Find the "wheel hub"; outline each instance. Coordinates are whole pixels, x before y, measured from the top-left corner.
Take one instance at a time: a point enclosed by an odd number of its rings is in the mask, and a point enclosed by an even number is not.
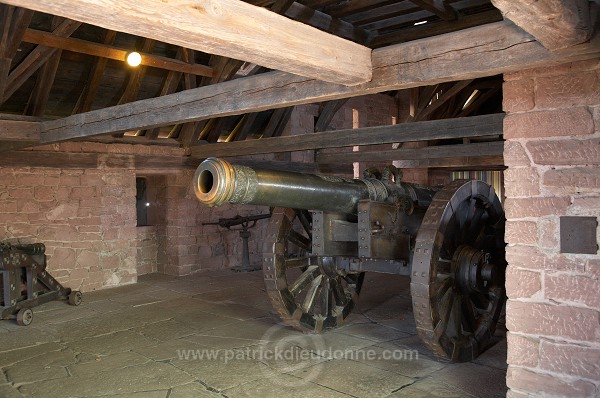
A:
[[[474,292],[483,293],[487,292],[490,286],[494,284],[496,278],[495,265],[490,263],[490,254],[476,249],[468,245],[462,245],[456,251],[452,260],[452,269],[454,273],[456,284],[463,293],[472,293]]]
[[[321,274],[322,273],[325,277],[330,278],[334,278],[338,276],[337,270],[336,261],[334,257],[324,256],[326,257],[321,257],[319,262]]]

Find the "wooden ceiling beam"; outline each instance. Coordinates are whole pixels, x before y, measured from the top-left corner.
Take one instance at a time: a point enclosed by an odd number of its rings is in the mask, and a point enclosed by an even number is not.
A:
[[[564,48],[584,42],[590,38],[594,28],[590,16],[591,1],[585,0],[568,0],[546,1],[518,0],[492,0],[493,5],[501,10],[504,17],[512,21],[517,25],[532,35],[549,50],[555,50]]]
[[[502,20],[502,15],[497,9],[462,17],[454,21],[437,21],[415,26],[407,27],[386,33],[381,33],[373,37],[369,45],[375,48],[391,45],[395,43],[401,43],[426,38],[437,35],[447,34],[453,32],[496,22]]]
[[[41,128],[41,122],[37,121],[19,120],[10,120],[0,119],[0,141],[38,141],[39,139]]]
[[[398,0],[352,0],[354,1],[339,2],[337,4],[326,7],[323,11],[331,15],[341,18],[341,17],[350,16],[359,13],[363,11],[379,8],[396,3],[398,3]]]
[[[371,49],[332,35],[264,9],[238,0],[204,0],[192,2],[165,2],[161,0],[59,0],[44,3],[37,0],[2,0],[6,3],[65,17],[98,26],[205,52],[248,61],[264,66],[324,81],[353,86],[370,81],[372,76]]]
[[[370,23],[383,20],[390,19],[400,16],[417,12],[421,10],[415,5],[416,4],[406,1],[396,2],[387,6],[370,9],[366,11],[348,16],[344,19],[358,26],[364,26]]]
[[[381,162],[403,160],[423,160],[460,157],[473,157],[502,156],[504,148],[504,141],[492,142],[451,145],[431,146],[419,148],[405,148],[385,150],[330,153],[317,153],[316,158],[316,164],[328,164],[362,162]]]
[[[457,19],[457,14],[453,7],[448,4],[446,0],[410,0],[411,2],[428,11],[436,15],[442,19],[446,21],[451,21]]]
[[[355,26],[351,23],[335,18],[333,18],[329,15],[319,11],[310,8],[298,2],[295,2],[283,13],[288,17],[303,23],[355,42],[362,44],[366,43],[370,37],[370,32],[364,29]]]
[[[356,87],[351,87],[318,81],[281,72],[270,72],[185,91],[179,93],[90,112],[43,123],[43,142],[54,142],[95,135],[139,129],[265,110],[301,104],[305,104],[434,84],[443,82],[479,78],[536,67],[594,58],[598,56],[600,49],[600,35],[594,36],[590,42],[578,45],[561,52],[550,52],[528,34],[508,20],[452,33],[379,49],[373,52],[374,75],[372,82]]]
[[[192,148],[191,155],[199,158],[227,156],[254,155],[258,154],[355,146],[418,141],[479,136],[500,135],[502,131],[503,114],[496,114],[469,118],[451,119],[410,123],[403,123],[394,125],[332,131],[275,138],[268,138],[203,145]]]
[[[102,44],[74,38],[57,36],[51,33],[32,29],[27,29],[23,37],[23,41],[78,53],[125,62],[127,55],[133,50],[128,50],[116,47],[106,44]],[[169,58],[155,55],[145,52],[141,52],[142,58],[141,65],[154,67],[178,72],[194,74],[194,75],[211,77],[214,72],[212,68],[208,66],[197,64],[192,65],[179,60]]]
[[[494,169],[501,170],[505,169],[503,155],[489,156],[483,156],[479,157],[470,155],[472,156],[433,159],[411,160],[402,160],[394,162],[395,165],[400,168],[426,168],[430,169],[435,168],[446,168],[472,170],[487,170]]]

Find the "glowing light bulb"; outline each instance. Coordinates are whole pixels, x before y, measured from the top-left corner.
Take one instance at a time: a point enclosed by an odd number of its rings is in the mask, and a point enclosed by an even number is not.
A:
[[[128,64],[133,67],[137,67],[138,66],[141,64],[142,59],[141,55],[137,52],[132,52],[128,54],[127,59],[126,59]]]

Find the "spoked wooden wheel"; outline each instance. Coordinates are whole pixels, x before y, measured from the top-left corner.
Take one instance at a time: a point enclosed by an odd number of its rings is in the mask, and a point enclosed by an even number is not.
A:
[[[362,284],[364,273],[350,274],[336,269],[336,259],[332,257],[321,257],[311,256],[312,244],[312,214],[305,210],[297,210],[286,208],[275,208],[271,219],[263,263],[263,273],[267,291],[273,306],[284,322],[300,330],[320,332],[325,329],[340,326],[351,311],[357,298]]]
[[[426,213],[416,239],[411,281],[411,292],[417,329],[422,340],[436,355],[456,361],[469,361],[489,347],[505,300],[504,273],[506,265],[504,253],[504,215],[500,202],[493,189],[484,182],[459,180],[453,182],[437,193]]]

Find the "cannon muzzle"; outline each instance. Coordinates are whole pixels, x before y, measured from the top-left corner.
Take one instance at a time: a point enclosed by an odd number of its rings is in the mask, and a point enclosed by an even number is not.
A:
[[[199,201],[209,206],[219,206],[224,203],[237,204],[249,204],[312,210],[331,211],[351,214],[356,212],[358,201],[362,199],[369,199],[377,201],[384,201],[388,196],[388,190],[382,181],[375,179],[368,179],[356,180],[336,177],[293,172],[258,169],[237,165],[233,165],[223,159],[209,158],[202,162],[195,173],[194,184],[195,194]]]

